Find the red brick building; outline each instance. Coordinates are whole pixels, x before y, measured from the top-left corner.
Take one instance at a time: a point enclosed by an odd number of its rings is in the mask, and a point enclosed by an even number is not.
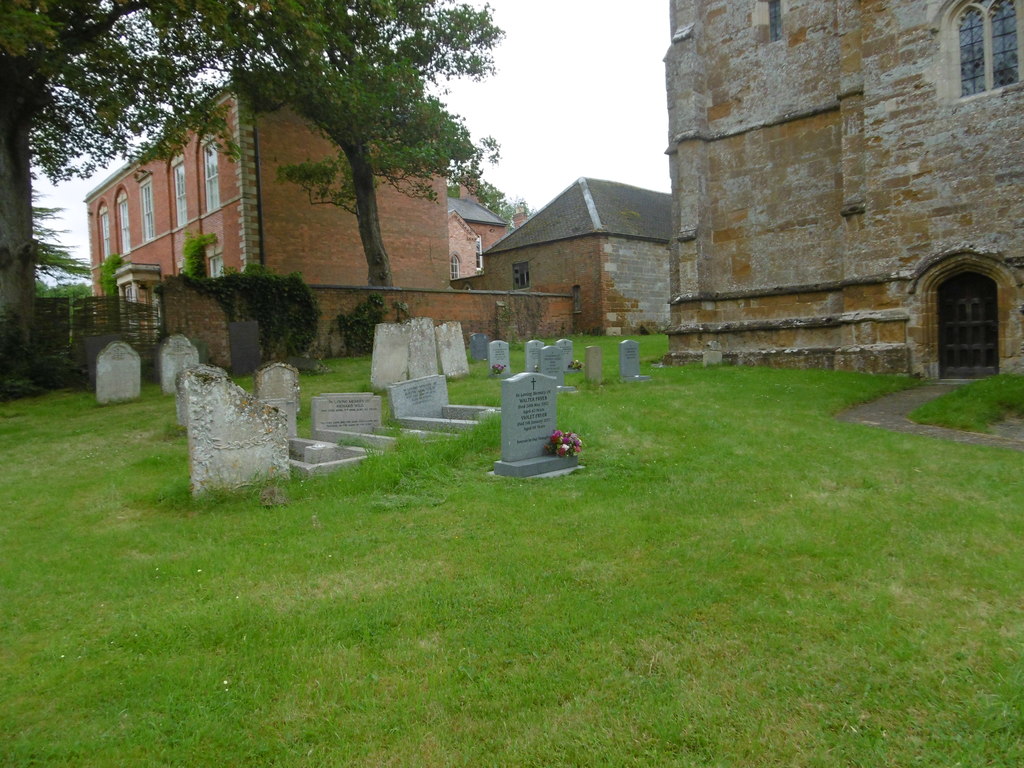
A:
[[[457,282],[455,287],[545,293],[571,293],[574,300],[574,333],[620,334],[637,332],[642,328],[661,331],[669,322],[669,246],[671,227],[671,195],[607,181],[581,178],[511,233],[484,252],[485,274]]]
[[[507,222],[484,206],[463,186],[460,190],[460,197],[448,197],[448,216],[450,276],[453,280],[473,276],[483,272],[484,265],[483,252],[508,233],[509,229]]]
[[[367,269],[355,216],[331,204],[313,204],[298,185],[277,180],[278,166],[334,155],[331,143],[309,129],[302,120],[288,110],[252,117],[241,116],[233,101],[229,122],[232,138],[241,151],[237,159],[225,154],[213,139],[195,136],[178,158],[125,165],[86,196],[90,226],[90,244],[94,291],[99,292],[99,267],[106,257],[117,252],[127,263],[116,274],[120,293],[128,298],[149,302],[153,286],[165,277],[181,273],[186,232],[216,235],[216,242],[206,249],[207,273],[215,277],[226,268],[242,269],[249,264],[260,264],[282,275],[298,271],[310,285],[366,285]],[[378,190],[382,236],[390,257],[396,287],[445,289],[450,281],[450,261],[444,179],[435,182],[437,202],[409,197],[384,184]]]

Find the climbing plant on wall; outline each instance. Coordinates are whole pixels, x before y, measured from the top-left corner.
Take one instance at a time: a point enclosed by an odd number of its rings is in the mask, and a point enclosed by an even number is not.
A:
[[[216,235],[212,233],[202,234],[195,234],[187,231],[183,248],[184,263],[182,273],[192,278],[203,278],[207,276],[206,263],[206,250],[208,246],[215,244],[217,240]]]
[[[385,313],[385,302],[381,294],[371,293],[364,302],[359,303],[350,313],[339,313],[337,320],[338,325],[345,343],[347,354],[352,355],[366,354],[372,351],[374,334],[376,325],[384,321]]]

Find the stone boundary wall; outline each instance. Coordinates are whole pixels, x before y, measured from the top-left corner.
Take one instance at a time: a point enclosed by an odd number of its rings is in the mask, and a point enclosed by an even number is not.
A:
[[[339,313],[349,313],[372,293],[382,294],[385,302],[385,322],[403,321],[409,317],[430,317],[437,324],[454,321],[460,322],[466,342],[472,333],[485,333],[490,337],[513,341],[539,337],[553,338],[570,334],[573,326],[572,295],[565,294],[494,291],[464,291],[355,286],[311,286],[320,305],[321,313],[316,341],[307,354],[314,357],[338,357],[347,354],[337,323]],[[228,339],[228,320],[216,299],[188,289],[181,279],[171,278],[163,282],[162,304],[165,335],[177,333],[206,342],[210,364],[230,368],[230,349]]]

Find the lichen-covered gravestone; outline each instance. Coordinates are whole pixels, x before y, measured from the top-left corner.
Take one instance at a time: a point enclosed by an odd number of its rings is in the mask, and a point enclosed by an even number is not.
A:
[[[375,326],[374,339],[371,366],[371,385],[376,390],[384,390],[388,385],[408,379],[409,357],[409,340],[410,326],[404,324],[382,323]]]
[[[203,365],[184,370],[180,378],[187,415],[190,478],[193,496],[215,489],[234,489],[262,479],[288,475],[289,470],[287,425],[284,414],[250,395],[232,382],[225,371],[216,367]]]
[[[298,370],[294,366],[281,362],[271,362],[260,367],[254,374],[254,394],[260,400],[281,410],[286,416],[289,437],[297,434],[296,426],[297,414],[300,408],[300,390]]]
[[[639,374],[639,343],[632,340],[623,340],[619,345],[620,378],[625,382],[633,382],[650,381],[652,377]]]
[[[500,340],[490,341],[488,348],[488,365],[491,376],[506,378],[512,375],[509,347],[507,342]],[[504,367],[500,370],[496,371],[494,367],[499,365]]]
[[[452,321],[437,326],[434,331],[441,371],[447,378],[456,378],[466,376],[470,373],[461,323],[457,321]]]
[[[139,354],[128,344],[122,341],[109,342],[96,357],[96,383],[95,390],[97,402],[103,404],[132,400],[139,397],[141,385],[141,363]]]
[[[541,374],[524,372],[502,381],[501,460],[494,463],[494,473],[501,476],[528,477],[571,469],[578,465],[577,456],[560,457],[547,453],[546,447],[557,424],[557,383],[554,378]]]
[[[525,372],[538,372],[540,369],[540,357],[541,351],[545,346],[543,342],[539,340],[531,340],[525,343]]]
[[[316,440],[334,440],[333,433],[339,432],[372,434],[382,426],[382,397],[370,393],[327,393],[311,398],[312,437]]]
[[[161,344],[159,350],[159,364],[161,389],[164,394],[175,394],[177,376],[181,371],[199,364],[199,352],[185,335],[175,334],[166,338]]]
[[[413,379],[438,374],[437,349],[433,320],[425,317],[418,317],[409,319],[406,324],[409,328],[409,339],[408,378]]]

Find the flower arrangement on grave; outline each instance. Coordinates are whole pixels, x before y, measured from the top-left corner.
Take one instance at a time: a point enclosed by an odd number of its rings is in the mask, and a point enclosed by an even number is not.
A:
[[[491,366],[491,371],[492,375],[501,375],[506,368],[506,364],[496,363]]]
[[[582,362],[578,359],[574,359],[569,363],[568,368],[569,370],[578,371],[582,370],[584,366]]]
[[[572,432],[559,430],[556,429],[551,435],[547,444],[545,447],[547,452],[559,457],[570,457],[578,455],[582,452],[583,443],[579,435]]]

